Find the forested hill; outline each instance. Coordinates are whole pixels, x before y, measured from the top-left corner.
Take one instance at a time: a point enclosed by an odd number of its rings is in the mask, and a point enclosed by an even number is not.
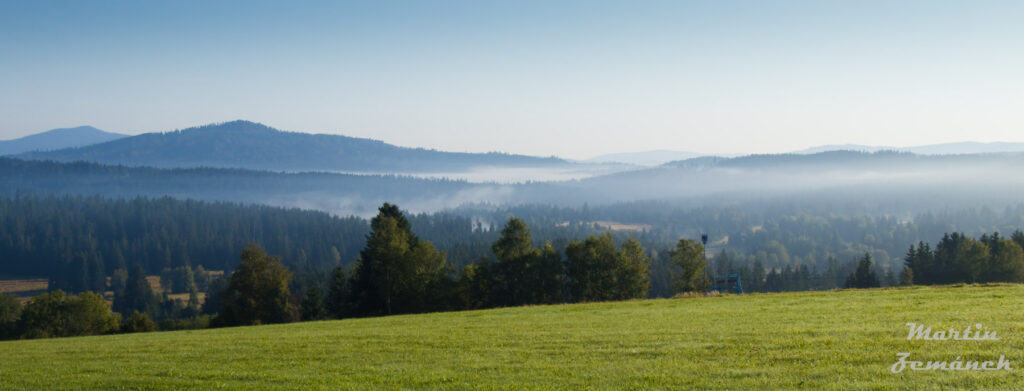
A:
[[[124,197],[145,196],[166,196],[214,201],[227,201],[315,209],[342,215],[371,216],[383,201],[395,202],[414,212],[430,212],[474,202],[507,205],[538,203],[568,206],[654,200],[682,201],[691,205],[731,205],[766,198],[824,206],[836,211],[840,205],[854,215],[863,213],[859,205],[890,205],[885,213],[901,215],[953,208],[988,206],[998,208],[1020,202],[1020,194],[1024,194],[1024,176],[1018,174],[1024,165],[1024,154],[925,156],[901,153],[832,152],[813,155],[763,155],[738,158],[698,158],[653,168],[571,181],[512,184],[476,183],[397,176],[318,173],[280,173],[242,169],[210,168],[169,169],[105,165],[81,162],[67,163],[0,158],[0,194],[68,194]]]
[[[46,161],[28,161],[0,157],[0,195],[30,194],[85,195],[98,195],[108,197],[162,196],[210,201],[223,201],[316,209],[342,215],[371,215],[382,202],[389,201],[412,205],[418,210],[457,206],[489,187],[460,181],[395,176],[316,173],[278,173],[240,169],[195,168],[169,169],[103,165],[84,162],[62,163]]]
[[[850,171],[864,170],[926,168],[930,169],[952,167],[965,164],[1017,164],[1024,161],[1024,153],[1014,152],[983,154],[939,155],[924,155],[906,152],[888,150],[872,152],[865,152],[843,150],[807,154],[758,154],[731,158],[713,157],[701,157],[670,162],[663,166],[686,169],[719,167],[724,168],[769,169],[797,168],[809,171],[827,169],[838,169]]]
[[[56,129],[16,139],[0,141],[0,155],[11,155],[34,151],[47,151],[84,146],[116,140],[127,136],[121,134],[106,132],[90,126],[82,126],[73,128]]]
[[[828,199],[837,200],[855,194],[854,199],[874,199],[882,201],[909,200],[941,207],[955,198],[957,205],[1016,202],[1024,190],[1024,176],[1020,175],[1024,162],[1024,153],[925,156],[899,152],[883,152],[869,153],[846,151],[835,151],[809,155],[786,154],[768,155],[755,155],[733,158],[703,157],[673,162],[654,168],[618,173],[585,179],[566,185],[574,190],[560,192],[566,196],[589,195],[590,199],[575,199],[592,203],[630,201],[642,197],[646,199],[681,199],[699,197],[717,197],[780,195],[805,197],[813,192],[828,192]]]
[[[180,167],[212,167],[245,168],[278,171],[324,171],[402,173],[427,172],[459,172],[481,166],[520,167],[540,167],[570,164],[558,158],[545,158],[497,153],[458,153],[416,148],[405,148],[374,140],[334,135],[285,132],[261,124],[245,121],[234,121],[163,133],[148,133],[95,145],[47,152],[34,152],[18,156],[25,159],[64,161],[85,161],[101,163],[171,168]]]

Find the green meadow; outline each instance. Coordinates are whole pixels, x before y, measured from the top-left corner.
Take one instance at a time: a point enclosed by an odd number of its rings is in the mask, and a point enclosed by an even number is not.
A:
[[[190,331],[0,342],[0,389],[570,389],[836,389],[1022,389],[1024,381],[1024,285],[957,286],[742,295],[545,306]],[[996,360],[1003,354],[1011,363],[1012,371],[889,371],[900,352],[911,353],[911,361]],[[922,323],[934,329],[962,329],[979,323],[998,334],[998,341],[907,341],[907,322]]]

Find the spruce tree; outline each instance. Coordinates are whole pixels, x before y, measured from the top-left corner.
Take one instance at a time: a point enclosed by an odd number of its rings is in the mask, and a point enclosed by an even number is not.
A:
[[[881,285],[877,275],[873,269],[871,257],[870,253],[865,253],[864,257],[859,260],[856,270],[849,276],[846,282],[846,288],[865,288],[878,287]]]

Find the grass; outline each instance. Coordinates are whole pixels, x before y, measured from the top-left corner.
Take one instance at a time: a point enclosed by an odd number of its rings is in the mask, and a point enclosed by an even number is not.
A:
[[[129,388],[162,389],[595,389],[942,389],[1019,389],[1024,380],[1024,285],[913,287],[909,288],[750,295],[530,307],[207,330],[41,340],[0,342],[0,389],[106,389]],[[889,372],[898,352],[910,352],[916,360],[996,360],[1003,354],[1013,363],[1013,371],[905,371],[897,375]],[[978,323],[997,333],[1001,341],[908,341],[906,322],[920,322],[936,329],[962,328]]]

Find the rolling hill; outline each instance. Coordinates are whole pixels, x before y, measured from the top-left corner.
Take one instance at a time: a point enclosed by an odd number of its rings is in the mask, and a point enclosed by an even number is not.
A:
[[[238,169],[210,168],[189,168],[167,169],[144,167],[115,166],[84,162],[63,163],[47,161],[30,161],[0,157],[0,195],[12,196],[18,194],[95,195],[114,198],[142,196],[151,197],[169,196],[175,198],[262,204],[320,210],[343,215],[371,215],[383,201],[399,202],[403,205],[418,211],[457,206],[485,193],[491,186],[470,184],[464,181],[419,178],[404,176],[344,174],[310,172],[296,173],[285,173]]]
[[[104,165],[84,162],[70,163],[0,159],[0,194],[14,195],[18,193],[100,195],[113,197],[158,196],[252,203],[322,210],[343,215],[372,213],[383,201],[395,202],[415,212],[429,212],[475,202],[508,205],[536,203],[561,205],[600,204],[656,200],[673,200],[705,205],[735,204],[771,198],[808,201],[815,199],[841,204],[883,203],[918,212],[936,208],[985,205],[999,207],[1019,202],[1024,180],[1017,172],[1024,162],[1024,154],[928,156],[894,152],[865,153],[842,151],[807,155],[757,155],[735,158],[703,157],[665,164],[657,167],[567,181],[508,184],[429,179],[405,176],[299,172],[287,173],[221,168],[170,169]]]
[[[381,141],[336,135],[285,132],[261,124],[245,121],[234,121],[162,133],[148,133],[90,146],[52,151],[21,154],[18,158],[66,162],[84,161],[108,164],[167,168],[200,167],[240,168],[278,171],[319,171],[381,173],[454,172],[469,170],[475,167],[546,167],[569,165],[566,161],[556,158],[546,158],[498,153],[461,153],[395,146]]]
[[[1019,389],[1024,350],[1019,349],[1024,333],[1024,285],[924,287],[746,295],[528,307],[202,330],[0,342],[0,384],[9,389],[468,389],[809,389],[832,390],[869,389]],[[909,359],[929,361],[1010,360],[1013,371],[891,371],[901,352],[910,353]],[[908,321],[943,330],[983,324],[984,331],[996,331],[999,341],[907,341]]]
[[[129,136],[107,132],[88,126],[79,126],[81,127],[56,129],[16,139],[0,141],[0,155],[14,155],[34,151],[48,151],[86,146],[115,140]]]

